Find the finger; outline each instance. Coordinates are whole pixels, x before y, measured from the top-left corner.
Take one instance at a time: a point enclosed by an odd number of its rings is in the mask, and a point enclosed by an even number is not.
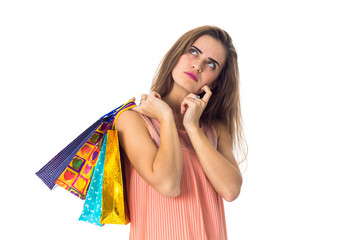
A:
[[[161,99],[161,95],[160,94],[156,92],[154,92],[150,93],[157,98]]]
[[[181,114],[184,114],[186,110],[188,105],[187,106],[187,102],[186,99],[184,99],[181,104],[180,111],[181,109]]]
[[[137,107],[133,107],[131,110],[138,112],[138,108],[139,110],[140,106],[135,106]]]
[[[193,99],[197,99],[201,97],[200,96],[193,93],[191,93],[186,96],[189,97]]]
[[[206,85],[205,85],[200,89],[206,92],[205,93],[205,94],[202,99],[204,101],[205,101],[207,104],[212,94],[212,92],[208,86]]]
[[[184,114],[188,107],[193,106],[191,105],[195,104],[194,99],[190,97],[186,97],[181,104],[181,114]]]
[[[146,94],[142,94],[141,97],[142,100],[146,100],[148,97],[148,95]]]
[[[146,94],[142,94],[140,98],[139,107],[142,103],[142,102],[148,98],[148,95]]]
[[[132,98],[127,101],[135,101],[135,97],[132,97]]]
[[[144,112],[141,106],[140,105],[132,108],[130,109],[139,113],[144,114]]]

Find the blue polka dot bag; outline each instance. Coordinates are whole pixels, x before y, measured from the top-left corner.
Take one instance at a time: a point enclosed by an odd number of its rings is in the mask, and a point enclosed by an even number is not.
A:
[[[85,201],[83,210],[80,216],[79,220],[88,222],[98,226],[104,226],[100,222],[101,215],[102,199],[102,190],[103,176],[104,168],[107,137],[105,136],[104,140],[96,166],[92,178],[88,192]]]

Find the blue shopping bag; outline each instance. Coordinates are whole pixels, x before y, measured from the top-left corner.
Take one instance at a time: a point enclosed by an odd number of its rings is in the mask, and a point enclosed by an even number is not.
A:
[[[105,135],[104,141],[100,153],[99,158],[96,165],[87,195],[85,201],[83,210],[79,218],[79,221],[85,221],[94,224],[98,226],[104,226],[100,222],[101,215],[102,199],[102,192],[103,174],[104,170],[105,156],[107,141],[107,136]]]

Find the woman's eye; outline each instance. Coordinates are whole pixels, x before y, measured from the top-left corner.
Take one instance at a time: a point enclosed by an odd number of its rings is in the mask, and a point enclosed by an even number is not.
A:
[[[213,69],[217,68],[216,67],[214,63],[213,62],[209,62],[208,65]]]
[[[197,55],[197,51],[194,49],[190,49],[190,53],[193,55]]]

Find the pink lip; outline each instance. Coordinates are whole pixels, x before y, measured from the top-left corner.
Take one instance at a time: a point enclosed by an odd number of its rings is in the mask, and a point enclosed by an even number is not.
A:
[[[185,72],[185,74],[191,78],[193,80],[197,82],[198,81],[197,76],[193,73],[189,72]]]

